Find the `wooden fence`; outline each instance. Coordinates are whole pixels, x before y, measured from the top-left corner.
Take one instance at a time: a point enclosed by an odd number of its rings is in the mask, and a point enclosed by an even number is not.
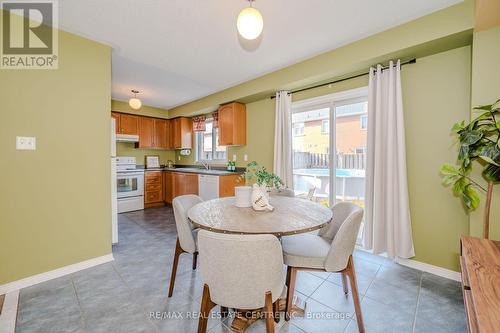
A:
[[[325,154],[305,152],[293,152],[293,169],[318,168],[329,168],[329,154]],[[336,167],[340,169],[366,169],[366,153],[351,154],[347,154],[337,153],[336,156]]]

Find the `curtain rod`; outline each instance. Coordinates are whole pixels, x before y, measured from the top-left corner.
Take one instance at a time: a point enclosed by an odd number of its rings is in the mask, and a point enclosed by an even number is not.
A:
[[[367,72],[363,73],[344,78],[336,80],[322,84],[320,84],[313,86],[296,90],[289,92],[291,93],[295,93],[309,90],[329,85],[356,78],[364,76],[369,74],[371,72]],[[416,63],[416,58],[409,60],[401,63],[400,65],[403,66],[408,64],[412,64]],[[382,67],[382,70],[385,70],[389,68],[389,66],[384,66],[386,67]],[[274,95],[269,98],[273,99],[277,97],[276,96]]]

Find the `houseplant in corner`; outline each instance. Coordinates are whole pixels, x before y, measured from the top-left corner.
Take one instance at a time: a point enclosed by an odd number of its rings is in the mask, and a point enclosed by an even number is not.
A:
[[[463,121],[455,124],[452,128],[452,132],[456,134],[458,138],[459,148],[458,159],[458,166],[447,164],[442,165],[441,170],[443,177],[443,183],[447,186],[452,185],[453,192],[456,196],[460,196],[465,206],[469,210],[473,210],[477,208],[480,201],[479,196],[476,190],[482,191],[486,193],[486,200],[483,221],[483,238],[489,238],[489,225],[490,209],[493,191],[493,186],[500,181],[500,100],[496,100],[495,104],[480,106],[473,109],[481,113],[468,124]],[[470,176],[474,160],[483,168],[482,175],[488,184],[487,189]]]
[[[256,161],[253,161],[248,164],[245,173],[240,177],[240,181],[244,179],[247,184],[253,184],[252,193],[252,207],[256,210],[260,211],[265,210],[273,210],[273,207],[269,203],[269,195],[268,191],[273,188],[279,189],[283,186],[283,182],[278,176],[273,173],[268,171],[265,167],[259,166]]]

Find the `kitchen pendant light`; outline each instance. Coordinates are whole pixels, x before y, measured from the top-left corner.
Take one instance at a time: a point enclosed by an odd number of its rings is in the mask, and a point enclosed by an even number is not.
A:
[[[137,110],[138,110],[141,108],[142,104],[141,100],[137,98],[137,96],[136,95],[140,92],[136,90],[131,90],[134,95],[134,97],[129,99],[129,105],[132,109]]]
[[[249,0],[250,6],[242,10],[239,14],[237,21],[237,28],[240,35],[244,38],[248,40],[253,40],[257,38],[261,35],[263,28],[263,19],[261,13],[256,9],[252,7],[252,2],[255,0]]]

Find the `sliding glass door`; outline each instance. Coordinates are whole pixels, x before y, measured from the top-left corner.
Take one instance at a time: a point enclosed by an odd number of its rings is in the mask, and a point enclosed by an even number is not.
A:
[[[293,158],[294,190],[298,196],[307,197],[326,206],[330,206],[340,201],[348,201],[364,207],[366,153],[367,141],[367,92],[366,87],[354,90],[343,92],[299,102],[293,104],[292,127],[293,138],[292,142]]]

